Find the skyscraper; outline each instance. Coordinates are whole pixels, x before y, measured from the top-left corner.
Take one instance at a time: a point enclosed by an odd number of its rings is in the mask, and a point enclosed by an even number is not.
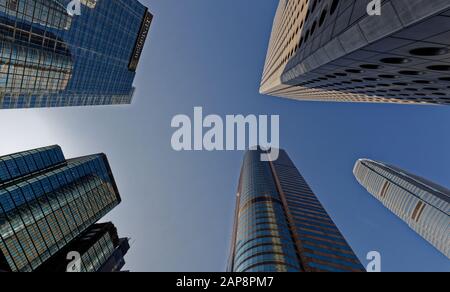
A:
[[[376,11],[367,6],[375,1],[349,0],[280,0],[275,18],[260,89],[260,93],[300,100],[346,102],[370,102],[416,104],[437,104],[450,105],[450,44],[448,40],[450,35],[450,2],[446,0],[382,0],[381,15],[371,15]]]
[[[362,186],[392,212],[409,225],[416,232],[450,259],[450,190],[396,167],[380,162],[364,159],[360,159],[356,164],[354,170],[355,177]]]
[[[129,249],[128,238],[118,238],[117,228],[110,222],[107,223],[95,224],[90,227],[78,237],[72,241],[65,247],[43,264],[37,268],[36,272],[65,272],[72,267],[74,272],[118,272],[125,264],[124,257]],[[66,259],[70,252],[77,252],[80,256],[79,267],[74,259]]]
[[[153,17],[146,8],[136,0],[112,0],[106,1],[82,0],[81,15],[69,15],[66,8],[71,0],[0,0],[0,108],[6,109],[17,108],[52,107],[124,104],[130,104],[134,91],[133,82],[139,61]]]
[[[59,146],[52,146],[0,157],[0,270],[13,271],[33,271],[56,254],[110,211],[121,202],[118,190],[107,159],[104,153],[66,160]]]
[[[125,262],[124,257],[130,248],[129,239],[127,238],[120,238],[118,244],[115,248],[115,249],[111,255],[103,265],[100,269],[99,272],[117,272],[122,271],[123,266],[124,268]]]
[[[246,152],[241,172],[237,195],[236,210],[231,252],[228,267],[228,271],[241,272],[319,272],[364,271],[363,267],[346,241],[315,195],[290,159],[285,151],[281,150],[278,160],[273,162],[261,162],[260,155],[264,152],[259,149]]]

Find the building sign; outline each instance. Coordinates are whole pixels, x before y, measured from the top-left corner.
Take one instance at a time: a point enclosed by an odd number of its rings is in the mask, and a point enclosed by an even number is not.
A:
[[[145,43],[152,22],[153,16],[148,10],[145,13],[141,26],[131,58],[129,65],[129,70],[132,71],[136,71]]]

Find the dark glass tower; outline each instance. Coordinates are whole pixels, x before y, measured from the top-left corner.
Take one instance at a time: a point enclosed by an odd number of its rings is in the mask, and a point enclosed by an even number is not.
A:
[[[235,272],[326,272],[364,271],[363,267],[346,241],[321,204],[288,156],[286,152],[281,149],[279,159],[273,162],[261,162],[260,157],[263,151],[257,150],[246,152],[243,164],[238,189],[236,211],[231,253],[228,270]]]
[[[70,16],[65,7],[72,1],[68,0],[0,0],[0,108],[8,109],[15,108],[54,107],[123,104],[131,103],[134,90],[133,83],[137,66],[152,20],[152,16],[147,9],[136,0],[82,0],[81,16]]]
[[[0,157],[0,270],[13,271],[33,271],[56,254],[110,211],[121,202],[118,190],[107,159],[104,153],[66,160],[59,146],[52,146],[6,156]]]
[[[71,252],[77,252],[80,256],[80,270],[76,272],[119,272],[125,264],[124,257],[129,249],[128,238],[119,239],[117,230],[111,222],[93,225],[81,235],[70,243],[63,249],[36,270],[38,272],[66,272],[72,259],[67,259],[67,255]]]
[[[124,268],[125,262],[124,257],[130,248],[130,246],[128,238],[121,238],[120,237],[118,246],[116,247],[114,251],[109,258],[103,265],[99,271],[100,272],[117,272],[122,271],[123,266]]]

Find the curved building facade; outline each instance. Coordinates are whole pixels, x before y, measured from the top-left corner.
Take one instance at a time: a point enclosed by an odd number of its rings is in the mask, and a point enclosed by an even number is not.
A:
[[[377,199],[385,206],[410,226],[415,231],[450,259],[450,190],[436,184],[427,180],[390,165],[366,159],[362,159],[357,162],[354,169],[355,176],[359,183],[363,186]]]
[[[450,51],[448,40],[450,29],[450,0],[383,0],[381,6],[381,15],[371,16],[367,9],[372,0],[280,0],[273,26],[260,88],[260,93],[298,100],[334,102],[390,103],[411,104],[433,104],[450,105],[450,67],[449,63]]]
[[[263,162],[259,161],[263,150],[247,151],[244,160],[238,190],[233,238],[228,270],[235,272],[283,272],[326,271],[330,272],[345,271],[364,271],[359,261],[335,225],[285,152],[281,150],[279,159],[274,162]]]
[[[296,248],[289,228],[287,219],[284,213],[283,205],[272,176],[270,165],[259,161],[261,155],[257,151],[253,151],[246,154],[242,171],[238,195],[238,212],[236,236],[234,252],[233,271],[239,272],[278,271],[300,271],[301,269],[296,252]]]

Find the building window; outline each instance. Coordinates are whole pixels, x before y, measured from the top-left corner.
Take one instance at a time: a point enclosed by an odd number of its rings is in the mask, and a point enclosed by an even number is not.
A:
[[[426,205],[421,201],[416,205],[416,207],[412,215],[412,219],[416,221],[417,222],[419,221],[421,216],[423,213],[424,209]]]
[[[389,189],[390,185],[388,181],[386,181],[383,185],[383,186],[380,192],[380,198],[384,198],[386,195]]]

